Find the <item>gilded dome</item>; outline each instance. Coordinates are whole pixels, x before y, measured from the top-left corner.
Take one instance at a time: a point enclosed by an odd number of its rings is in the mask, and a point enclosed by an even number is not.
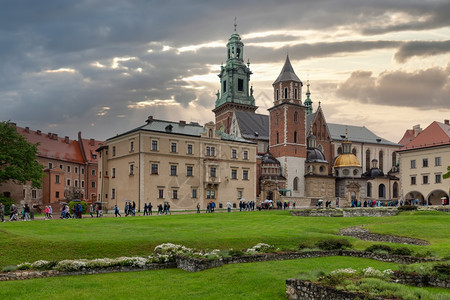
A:
[[[354,154],[350,153],[351,154],[342,154],[337,157],[334,163],[334,167],[361,167],[360,163],[358,159]]]

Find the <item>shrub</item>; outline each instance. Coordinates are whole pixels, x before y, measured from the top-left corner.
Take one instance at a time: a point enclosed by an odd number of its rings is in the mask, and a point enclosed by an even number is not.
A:
[[[17,266],[13,265],[8,265],[2,268],[2,272],[12,272],[17,270]]]
[[[365,251],[375,253],[389,253],[393,250],[392,249],[390,246],[381,244],[375,244],[366,248]]]
[[[417,206],[411,205],[402,205],[404,206],[399,206],[397,209],[400,211],[410,211],[417,210],[418,208]]]
[[[349,248],[352,248],[352,245],[348,240],[344,239],[329,239],[325,240],[321,240],[316,243],[316,245],[319,249],[324,250],[337,250]]]
[[[13,199],[5,197],[2,195],[0,195],[0,201],[5,207],[5,216],[10,214],[10,209],[11,205],[15,203],[15,201]]]
[[[81,204],[83,211],[82,209],[82,214],[85,214],[87,210],[88,206],[86,202],[84,201],[79,202],[73,201],[71,201],[67,204],[69,205],[70,213],[73,214],[73,206],[79,203]]]
[[[51,270],[53,267],[57,265],[57,262],[55,261],[51,261],[39,260],[32,263],[30,268],[34,270]]]
[[[304,243],[300,243],[298,246],[299,251],[300,250],[307,249],[310,247],[308,245]]]
[[[450,263],[442,263],[440,264],[436,264],[436,265],[432,267],[432,271],[438,274],[439,277],[443,277],[446,278],[450,276]]]
[[[240,257],[245,255],[245,252],[241,251],[243,250],[234,249],[230,249],[228,252],[228,254],[232,257]]]
[[[400,247],[402,248],[394,248],[391,250],[391,254],[398,255],[410,256],[414,253],[413,252],[411,249],[404,247]]]
[[[31,263],[27,262],[20,264],[17,266],[18,271],[19,270],[26,270],[31,269]]]
[[[254,246],[251,248],[247,249],[247,253],[255,254],[256,253],[272,253],[276,251],[276,250],[275,246],[263,243],[258,243],[258,244]]]

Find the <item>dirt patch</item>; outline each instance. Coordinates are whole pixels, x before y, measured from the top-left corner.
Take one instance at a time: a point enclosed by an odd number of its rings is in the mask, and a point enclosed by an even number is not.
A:
[[[422,240],[413,238],[397,236],[392,235],[382,234],[370,233],[369,230],[362,228],[362,226],[355,226],[357,227],[352,227],[341,229],[338,235],[355,237],[362,240],[371,241],[375,241],[406,244],[417,245],[430,245],[427,241]]]

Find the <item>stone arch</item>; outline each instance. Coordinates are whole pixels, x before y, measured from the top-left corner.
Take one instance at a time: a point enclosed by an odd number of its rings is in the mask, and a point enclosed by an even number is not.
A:
[[[386,197],[386,188],[384,184],[380,184],[378,187],[378,198],[381,199],[385,199]]]
[[[395,182],[393,184],[393,198],[398,198],[398,184],[399,183]]]
[[[372,197],[372,186],[371,182],[367,182],[367,197]]]
[[[432,205],[442,205],[443,203],[443,199],[448,205],[449,196],[445,191],[441,190],[437,189],[439,190],[434,190],[428,194],[426,198],[428,202],[427,204]],[[444,199],[441,198],[446,198]]]
[[[411,203],[411,200],[419,199],[419,204],[421,201],[422,203],[425,198],[421,192],[417,191],[411,191],[406,194],[405,195],[405,200],[404,198],[405,203]]]
[[[297,177],[295,177],[293,181],[293,189],[294,191],[298,191],[299,178]]]

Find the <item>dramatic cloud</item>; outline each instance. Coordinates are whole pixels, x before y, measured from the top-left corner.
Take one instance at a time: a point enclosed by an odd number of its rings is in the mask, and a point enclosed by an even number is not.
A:
[[[383,73],[378,77],[374,77],[371,71],[361,71],[353,72],[349,78],[337,88],[337,95],[353,101],[372,104],[409,107],[419,107],[423,109],[430,110],[440,108],[449,108],[450,82],[450,63],[445,69],[437,67],[410,73],[400,71]]]
[[[407,42],[401,45],[401,46],[395,55],[395,59],[399,62],[402,63],[414,56],[427,57],[441,54],[450,53],[450,39],[445,41],[438,41],[426,42],[422,41],[412,42]]]

